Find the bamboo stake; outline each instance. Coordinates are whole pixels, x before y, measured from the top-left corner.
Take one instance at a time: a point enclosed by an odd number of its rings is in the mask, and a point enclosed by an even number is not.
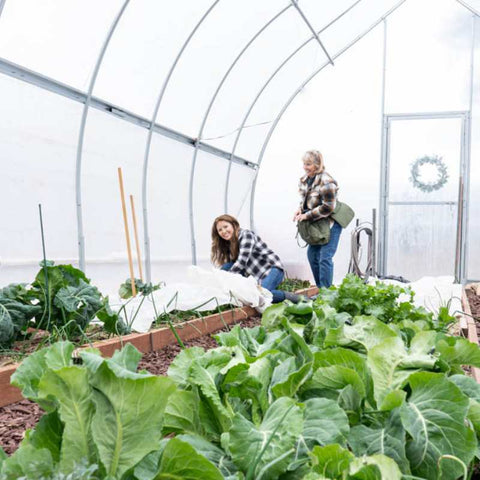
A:
[[[129,264],[131,284],[132,292],[132,296],[136,296],[135,280],[134,275],[132,256],[128,225],[127,218],[127,214],[125,201],[125,197],[123,183],[122,171],[120,167],[118,167],[118,172],[120,191],[121,197],[122,209],[124,221],[125,232],[127,247],[127,251]]]
[[[140,278],[142,282],[144,281],[143,276],[142,263],[141,259],[140,246],[138,236],[137,224],[134,204],[134,200],[133,195],[130,195],[130,199],[131,205],[132,215],[134,231],[134,235],[136,246],[137,259],[140,277]]]

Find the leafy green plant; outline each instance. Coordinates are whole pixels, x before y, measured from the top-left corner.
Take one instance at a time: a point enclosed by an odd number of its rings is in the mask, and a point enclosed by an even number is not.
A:
[[[480,347],[444,332],[445,321],[420,315],[396,301],[400,292],[385,291],[386,285],[377,285],[373,293],[379,303],[383,294],[392,316],[384,317],[365,314],[364,305],[355,305],[357,315],[352,315],[352,305],[344,295],[338,310],[324,300],[308,301],[297,310],[287,303],[274,305],[264,312],[261,325],[252,329],[233,328],[216,336],[220,347],[207,351],[197,347],[182,350],[172,363],[162,392],[168,391],[161,423],[146,426],[146,410],[157,408],[156,377],[135,371],[139,355],[130,345],[107,361],[91,351],[82,353],[83,365],[71,365],[71,346],[67,343],[53,346],[26,359],[12,380],[28,398],[38,402],[48,413],[42,425],[27,435],[18,452],[3,462],[2,475],[35,460],[46,471],[73,472],[75,462],[84,457],[87,466],[97,465],[100,478],[131,480],[180,478],[211,480],[260,480],[393,479],[421,478],[429,480],[464,478],[472,468],[479,447],[480,419],[480,385],[464,375],[461,365],[480,366]],[[41,442],[48,430],[48,443]],[[140,394],[145,405],[136,403]]]
[[[137,294],[148,295],[154,291],[155,291],[163,287],[164,285],[163,281],[158,284],[146,283],[139,279],[135,278],[134,281],[135,287]],[[120,285],[118,293],[121,299],[126,299],[133,297],[131,281],[128,277],[125,282]]]
[[[16,339],[26,332],[31,320],[42,311],[41,306],[32,303],[36,296],[28,289],[26,284],[11,284],[0,290],[0,348],[8,348],[13,342]]]
[[[293,292],[310,287],[310,281],[296,278],[285,278],[285,280],[277,287],[280,291],[281,290],[289,292]]]

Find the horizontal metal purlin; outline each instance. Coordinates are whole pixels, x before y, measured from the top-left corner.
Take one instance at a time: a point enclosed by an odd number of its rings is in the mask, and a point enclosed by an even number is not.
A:
[[[457,205],[458,201],[391,201],[387,203],[390,205]]]
[[[8,76],[21,80],[25,82],[81,103],[85,103],[87,94],[75,88],[64,84],[8,61],[4,59],[0,58],[0,72]],[[150,121],[146,118],[135,114],[98,98],[92,96],[90,106],[93,108],[115,116],[129,122],[146,129],[150,129]],[[257,169],[257,164],[241,157],[234,155],[232,159],[230,152],[225,151],[213,146],[199,141],[198,144],[198,149],[213,155],[253,169]],[[196,139],[158,124],[154,124],[153,131],[163,136],[194,147],[197,143]]]
[[[466,116],[467,112],[463,111],[453,111],[449,112],[437,112],[415,113],[407,113],[385,114],[388,119],[395,120],[417,120],[432,119],[457,118],[462,118]]]

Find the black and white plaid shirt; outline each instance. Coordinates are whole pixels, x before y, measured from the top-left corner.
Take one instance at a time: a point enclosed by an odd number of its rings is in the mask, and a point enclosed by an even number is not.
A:
[[[240,229],[238,238],[239,244],[239,253],[238,257],[231,268],[229,272],[251,275],[260,282],[270,271],[274,267],[285,270],[279,258],[266,244],[260,237],[250,230]]]

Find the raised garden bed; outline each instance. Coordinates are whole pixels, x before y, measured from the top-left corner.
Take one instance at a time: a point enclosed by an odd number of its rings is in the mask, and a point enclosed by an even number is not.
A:
[[[467,335],[469,340],[474,343],[479,344],[480,332],[480,284],[470,284],[465,287],[462,296],[462,304],[466,319],[467,327]],[[479,384],[480,382],[480,369],[472,367],[472,375]]]
[[[152,330],[146,333],[134,333],[84,345],[78,348],[93,347],[99,349],[104,357],[110,357],[117,350],[121,349],[126,343],[130,343],[143,353],[153,352],[162,348],[167,345],[177,343],[174,333],[169,327],[165,327]],[[250,307],[244,307],[225,311],[220,313],[190,320],[174,325],[176,331],[182,341],[187,341],[220,329],[224,326],[257,315],[256,310]],[[23,399],[20,390],[10,384],[10,379],[20,363],[14,363],[0,368],[0,390],[2,394],[0,398],[0,408]],[[299,290],[298,293],[307,296],[311,296],[318,292],[318,287],[311,287],[306,289]]]
[[[12,454],[17,448],[24,436],[26,430],[34,427],[44,413],[36,403],[24,399],[15,403],[0,408],[0,445],[8,455]],[[180,346],[176,342],[165,346],[157,351],[152,351],[144,354],[139,364],[139,369],[144,369],[155,375],[165,375],[170,364],[181,350]],[[186,348],[196,346],[201,347],[207,350],[219,346],[211,334],[229,330],[224,326],[219,329],[185,341]],[[260,324],[260,317],[252,317],[233,320],[230,324],[237,324],[245,328],[249,328]]]

